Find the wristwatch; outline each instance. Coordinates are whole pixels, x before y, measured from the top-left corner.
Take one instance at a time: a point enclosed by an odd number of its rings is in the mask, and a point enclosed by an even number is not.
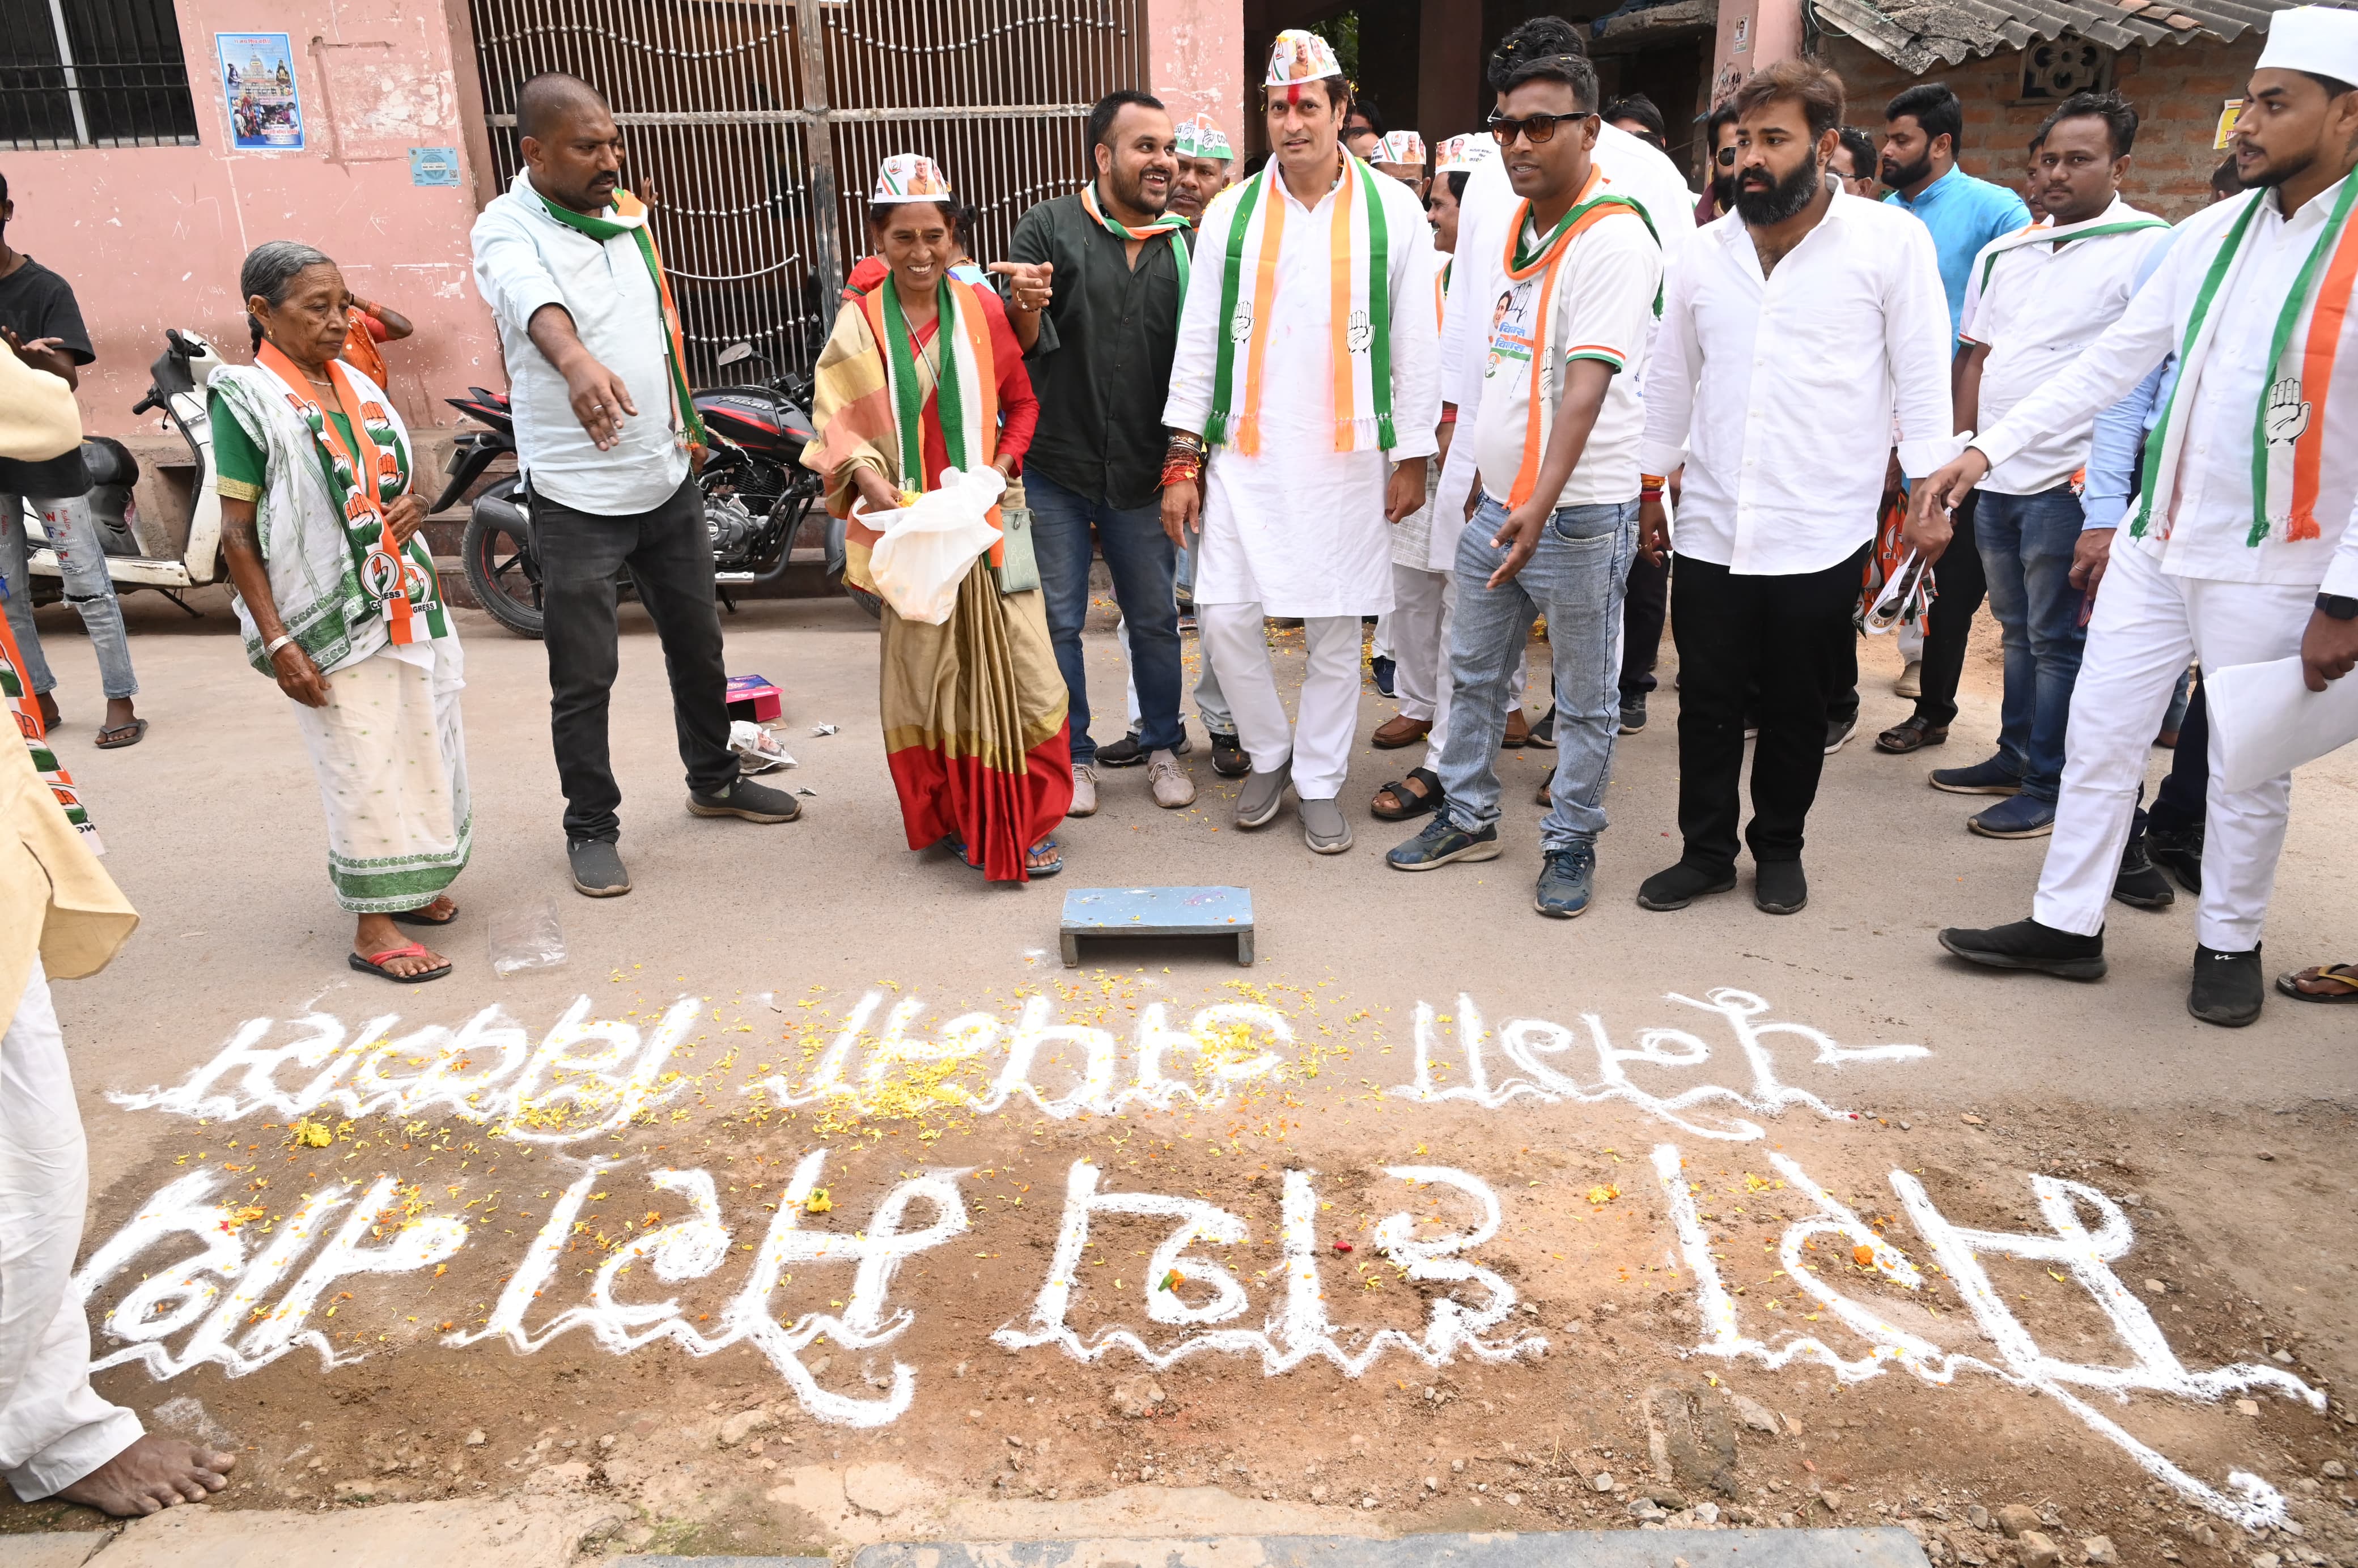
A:
[[[2358,620],[2358,597],[2323,593],[2320,593],[2315,601],[2316,609],[2330,618],[2341,621]]]

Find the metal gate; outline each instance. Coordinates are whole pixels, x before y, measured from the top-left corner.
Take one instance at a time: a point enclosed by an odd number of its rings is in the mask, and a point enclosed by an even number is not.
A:
[[[865,198],[883,157],[921,151],[943,165],[960,200],[978,209],[977,258],[1001,254],[1015,220],[1035,201],[1076,187],[1087,168],[1083,116],[1105,92],[1146,82],[1143,0],[470,0],[495,164],[503,185],[521,166],[514,131],[514,95],[530,75],[555,69],[584,78],[604,94],[626,136],[625,179],[654,206],[697,384],[716,380],[714,355],[730,342],[748,341],[777,367],[806,367],[814,361],[849,259],[863,253]]]

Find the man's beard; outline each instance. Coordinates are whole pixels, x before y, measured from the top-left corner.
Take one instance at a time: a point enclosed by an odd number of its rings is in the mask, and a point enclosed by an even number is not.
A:
[[[1157,217],[1164,211],[1169,200],[1169,186],[1167,182],[1161,199],[1151,199],[1143,184],[1142,173],[1132,176],[1129,183],[1125,184],[1119,166],[1108,172],[1109,193],[1131,210]]]
[[[1884,184],[1896,189],[1903,189],[1922,180],[1931,172],[1931,159],[1928,149],[1927,154],[1916,163],[1902,167],[1887,156],[1881,160],[1881,178]]]
[[[2238,165],[2236,171],[2238,181],[2244,189],[2276,188],[2309,169],[2316,162],[2314,151],[2296,161],[2269,164],[2246,176]]]
[[[1711,182],[1711,191],[1715,210],[1722,211],[1728,211],[1733,204],[1735,194],[1735,177],[1731,175],[1714,175]]]
[[[1821,172],[1814,159],[1807,159],[1791,175],[1774,183],[1767,189],[1748,189],[1739,184],[1735,200],[1736,208],[1744,222],[1754,226],[1769,226],[1790,219],[1801,211],[1814,197],[1821,183]]]

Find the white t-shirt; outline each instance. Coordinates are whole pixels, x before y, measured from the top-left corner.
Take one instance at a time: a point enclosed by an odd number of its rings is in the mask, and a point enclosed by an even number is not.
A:
[[[1551,341],[1556,347],[1555,362],[1542,368],[1541,395],[1560,408],[1566,366],[1574,360],[1598,360],[1616,370],[1595,425],[1555,505],[1611,504],[1635,500],[1639,487],[1638,452],[1646,421],[1640,389],[1662,274],[1661,250],[1641,220],[1621,214],[1597,222],[1573,239],[1560,263],[1551,307],[1555,327],[1546,333],[1537,317],[1543,271],[1516,282],[1498,270],[1499,292],[1489,299],[1453,299],[1454,309],[1482,312],[1487,322],[1475,453],[1485,492],[1507,505],[1529,445],[1533,354]],[[1527,247],[1540,242],[1536,226],[1526,219],[1522,241]]]

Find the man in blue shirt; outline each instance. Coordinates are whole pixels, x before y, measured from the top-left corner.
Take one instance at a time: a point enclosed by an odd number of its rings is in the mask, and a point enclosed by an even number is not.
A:
[[[1969,176],[1955,162],[1963,124],[1961,102],[1945,83],[1925,82],[1901,92],[1887,104],[1887,132],[1881,153],[1881,178],[1893,192],[1886,199],[1923,221],[1934,240],[1950,312],[1952,339],[1962,315],[1966,286],[1974,259],[1989,241],[2031,223],[2028,209],[2016,190]],[[1955,543],[1965,547],[1947,552],[1936,572],[1939,593],[1928,618],[1915,713],[1908,720],[1879,734],[1875,744],[1881,752],[1902,755],[1944,742],[1956,712],[1955,697],[1973,618],[1985,598],[1985,580],[1972,531],[1972,496],[1954,512]]]

